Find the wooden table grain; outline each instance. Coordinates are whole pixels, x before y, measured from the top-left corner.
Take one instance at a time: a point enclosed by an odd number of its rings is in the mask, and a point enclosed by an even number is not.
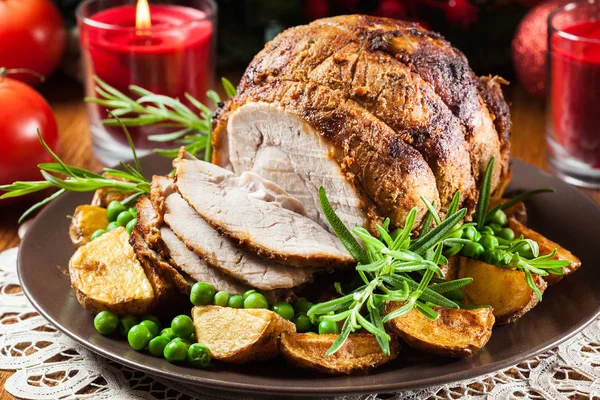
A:
[[[51,105],[57,119],[61,140],[60,156],[68,163],[81,167],[96,170],[102,167],[92,154],[85,106],[82,101],[83,91],[79,83],[64,77],[56,77],[45,84],[39,89]],[[514,85],[505,90],[507,98],[511,103],[513,125],[512,134],[512,156],[542,168],[547,169],[544,138],[545,126],[545,111],[543,102],[527,94],[518,86]],[[20,204],[10,207],[0,208],[0,251],[19,245],[17,218],[27,208],[28,204]],[[12,372],[0,371],[0,399],[15,399],[4,390],[4,381],[10,376]],[[591,197],[600,205],[600,191],[584,190]]]

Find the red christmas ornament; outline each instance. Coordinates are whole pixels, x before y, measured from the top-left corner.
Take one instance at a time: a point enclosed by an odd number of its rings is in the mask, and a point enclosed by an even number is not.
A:
[[[571,1],[572,0],[552,0],[543,3],[529,11],[523,19],[517,29],[512,43],[513,59],[513,64],[518,78],[523,87],[530,93],[541,98],[545,96],[546,78],[547,34],[547,20],[551,11],[558,7]]]
[[[329,15],[330,6],[328,0],[305,0],[305,11],[310,21],[326,17]]]
[[[473,6],[468,0],[449,0],[442,8],[445,15],[449,22],[454,24],[461,25],[466,28],[471,24],[477,22],[477,7]]]
[[[407,15],[407,12],[405,7],[400,1],[396,0],[382,0],[375,14],[379,16],[397,19],[405,19]]]

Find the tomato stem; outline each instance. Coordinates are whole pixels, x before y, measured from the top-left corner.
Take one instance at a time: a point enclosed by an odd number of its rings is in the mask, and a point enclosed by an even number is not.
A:
[[[0,67],[0,82],[2,82],[6,76],[13,74],[22,73],[29,74],[39,78],[40,82],[44,82],[45,80],[45,76],[35,71],[28,69],[24,68],[20,68],[8,69],[4,67]]]

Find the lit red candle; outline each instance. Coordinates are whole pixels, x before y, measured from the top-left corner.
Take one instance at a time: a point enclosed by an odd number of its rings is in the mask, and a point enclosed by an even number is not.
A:
[[[121,5],[91,13],[88,17],[80,20],[80,35],[83,52],[88,70],[88,79],[95,75],[122,92],[130,94],[128,87],[133,84],[156,93],[165,95],[185,101],[184,93],[188,93],[202,102],[212,78],[212,60],[214,28],[213,17],[210,12],[188,6],[167,4],[148,4],[147,0],[138,0],[137,5]],[[143,150],[158,147],[157,143],[147,141],[146,136],[159,133],[156,127],[141,127],[131,130],[136,148]],[[105,128],[113,139],[125,144],[123,134],[119,129]],[[101,118],[106,117],[100,109]]]

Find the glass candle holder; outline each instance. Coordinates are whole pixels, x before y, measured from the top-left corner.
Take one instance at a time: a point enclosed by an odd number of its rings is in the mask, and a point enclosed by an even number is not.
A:
[[[550,165],[559,176],[570,183],[587,187],[600,188],[600,0],[586,0],[565,5],[553,11],[548,18],[548,77],[547,140]]]
[[[94,75],[129,97],[138,98],[128,88],[132,84],[155,93],[175,98],[190,106],[185,97],[186,93],[203,102],[213,79],[217,8],[213,0],[152,0],[149,7],[150,21],[140,26],[139,13],[136,20],[136,0],[86,0],[78,8],[76,14],[78,22],[86,92],[88,97],[98,97]],[[102,120],[107,118],[107,108],[94,103],[87,103],[94,154],[105,164],[111,164],[131,158],[132,155],[122,128],[103,125]],[[167,132],[166,128],[150,124],[128,128],[139,156],[146,154],[155,148],[176,147],[171,143],[159,143],[148,140],[148,136]]]

